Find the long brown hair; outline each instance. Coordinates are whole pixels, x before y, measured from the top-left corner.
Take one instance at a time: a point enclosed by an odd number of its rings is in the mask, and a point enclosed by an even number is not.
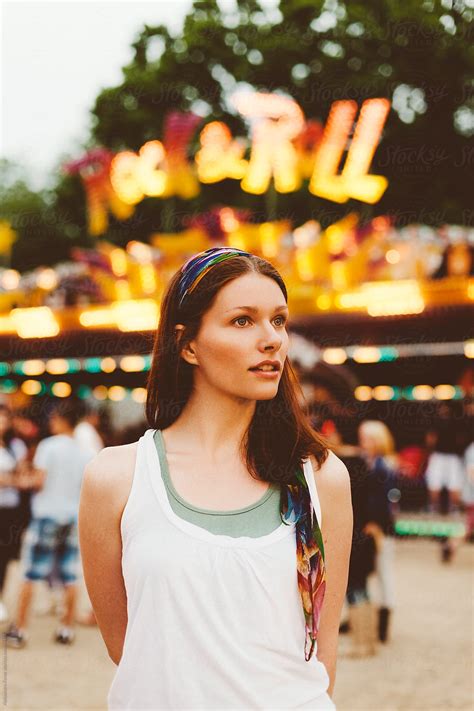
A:
[[[285,284],[279,273],[268,261],[255,255],[237,255],[214,265],[185,299],[180,309],[178,289],[181,276],[180,269],[175,273],[168,286],[161,305],[160,319],[155,338],[152,361],[147,384],[146,415],[149,426],[154,429],[165,429],[177,419],[187,402],[193,387],[193,366],[181,358],[180,354],[185,344],[193,340],[198,333],[203,315],[211,306],[219,290],[226,284],[244,274],[253,272],[272,278],[280,287],[286,302],[288,298]],[[251,475],[264,481],[287,484],[292,482],[303,459],[313,454],[320,468],[328,456],[328,441],[312,427],[308,416],[299,404],[297,392],[303,395],[296,375],[287,357],[285,362],[276,396],[270,400],[257,400],[254,414],[241,443],[241,451]],[[186,327],[177,339],[174,328],[180,322]]]

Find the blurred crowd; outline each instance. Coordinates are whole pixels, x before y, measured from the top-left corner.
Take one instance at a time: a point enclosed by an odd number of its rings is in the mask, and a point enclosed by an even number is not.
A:
[[[52,639],[59,643],[70,644],[75,640],[75,624],[94,625],[96,621],[90,602],[84,615],[77,616],[78,584],[82,579],[77,523],[81,483],[85,466],[103,447],[136,441],[147,428],[144,420],[125,429],[112,427],[107,408],[99,408],[70,399],[51,401],[37,412],[31,409],[13,410],[6,404],[0,404],[0,624],[9,624],[4,636],[9,646],[20,648],[26,644],[35,582],[46,581],[52,595],[60,592],[62,597],[61,616]],[[357,435],[350,440],[340,410],[322,407],[321,393],[315,388],[303,388],[301,406],[305,407],[314,427],[325,435],[332,449],[347,466],[351,480],[354,527],[346,600],[340,627],[341,633],[350,633],[352,641],[351,655],[356,657],[375,654],[378,644],[389,642],[391,622],[396,604],[394,570],[396,519],[406,500],[410,503],[405,508],[425,515],[448,514],[460,520],[465,517],[462,536],[443,538],[441,560],[450,563],[462,541],[474,542],[474,445],[468,427],[463,427],[449,402],[439,402],[434,422],[425,429],[423,442],[397,450],[394,436],[385,422],[377,419],[354,419],[351,424]],[[9,563],[20,561],[21,580],[15,609],[7,610],[3,597]],[[377,581],[379,592],[377,603],[370,599],[368,580],[373,575]]]

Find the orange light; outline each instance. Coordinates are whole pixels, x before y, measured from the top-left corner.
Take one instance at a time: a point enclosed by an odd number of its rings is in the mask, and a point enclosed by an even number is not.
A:
[[[195,156],[198,172],[199,180],[204,183],[213,183],[227,178],[242,179],[247,171],[248,162],[242,158],[245,151],[245,143],[241,140],[233,139],[229,128],[221,122],[214,121],[206,125],[200,134],[201,147]]]
[[[56,336],[60,330],[59,325],[53,313],[49,307],[20,308],[13,309],[10,313],[10,316],[13,321],[19,337],[23,338],[48,337]]]
[[[363,102],[342,173],[338,176],[337,172],[357,110],[357,104],[353,101],[338,101],[333,103],[319,148],[316,155],[314,169],[309,188],[313,194],[338,202],[345,202],[351,197],[369,203],[374,203],[380,199],[388,184],[387,179],[382,176],[367,174],[390,108],[390,102],[386,99],[370,99]]]
[[[111,161],[110,179],[114,189],[121,200],[128,204],[136,204],[146,196],[163,196],[167,186],[167,179],[166,172],[160,166],[165,158],[165,151],[162,143],[156,140],[146,142],[141,148],[138,155],[130,151],[119,152]]]

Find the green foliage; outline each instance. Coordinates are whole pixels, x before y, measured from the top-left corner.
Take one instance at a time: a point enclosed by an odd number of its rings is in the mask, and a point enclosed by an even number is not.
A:
[[[444,222],[471,223],[469,186],[472,182],[472,151],[468,145],[473,121],[472,79],[473,57],[471,34],[473,11],[463,2],[454,2],[451,10],[446,10],[450,3],[388,0],[338,2],[334,0],[281,0],[278,11],[264,11],[256,1],[238,1],[238,13],[232,16],[221,12],[216,2],[197,2],[187,17],[180,37],[172,38],[165,27],[145,28],[135,45],[136,56],[125,70],[123,84],[100,95],[93,110],[96,120],[95,138],[109,147],[139,147],[145,140],[161,136],[164,117],[171,108],[203,112],[203,122],[217,118],[227,122],[236,135],[246,130],[229,106],[228,97],[238,86],[246,84],[263,91],[277,91],[295,97],[307,117],[325,121],[333,100],[353,98],[360,105],[367,97],[389,97],[394,103],[371,169],[388,177],[390,186],[380,202],[372,207],[353,202],[340,206],[310,196],[305,185],[298,194],[278,198],[278,213],[300,223],[311,216],[327,224],[354,208],[366,215],[392,213],[400,224],[419,221],[437,225]],[[242,194],[235,180],[218,184],[218,191],[205,189],[189,210],[205,210],[216,202],[252,206],[265,218],[265,200]],[[159,60],[147,61],[147,49],[157,36],[164,40]],[[459,126],[459,110],[463,107],[465,129]],[[160,206],[157,200],[156,215],[160,219]],[[132,97],[127,105],[124,95]]]

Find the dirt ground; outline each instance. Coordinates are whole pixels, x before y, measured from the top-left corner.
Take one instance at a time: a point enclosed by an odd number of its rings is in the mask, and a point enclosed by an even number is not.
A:
[[[455,560],[449,565],[440,563],[439,542],[428,539],[396,539],[396,605],[389,644],[380,646],[377,656],[367,659],[355,660],[345,657],[349,642],[346,634],[340,636],[338,665],[334,699],[338,711],[366,710],[383,711],[403,711],[441,709],[473,710],[473,654],[472,577],[474,545],[462,544]],[[56,621],[53,615],[47,612],[48,600],[43,583],[38,583],[36,591],[28,647],[20,650],[2,648],[2,704],[9,709],[106,709],[106,695],[116,667],[110,660],[97,628],[77,627],[77,640],[70,648],[53,643],[52,636]],[[10,565],[5,601],[12,611],[20,572],[17,562]],[[377,594],[376,579],[370,578],[370,590],[376,602]]]

